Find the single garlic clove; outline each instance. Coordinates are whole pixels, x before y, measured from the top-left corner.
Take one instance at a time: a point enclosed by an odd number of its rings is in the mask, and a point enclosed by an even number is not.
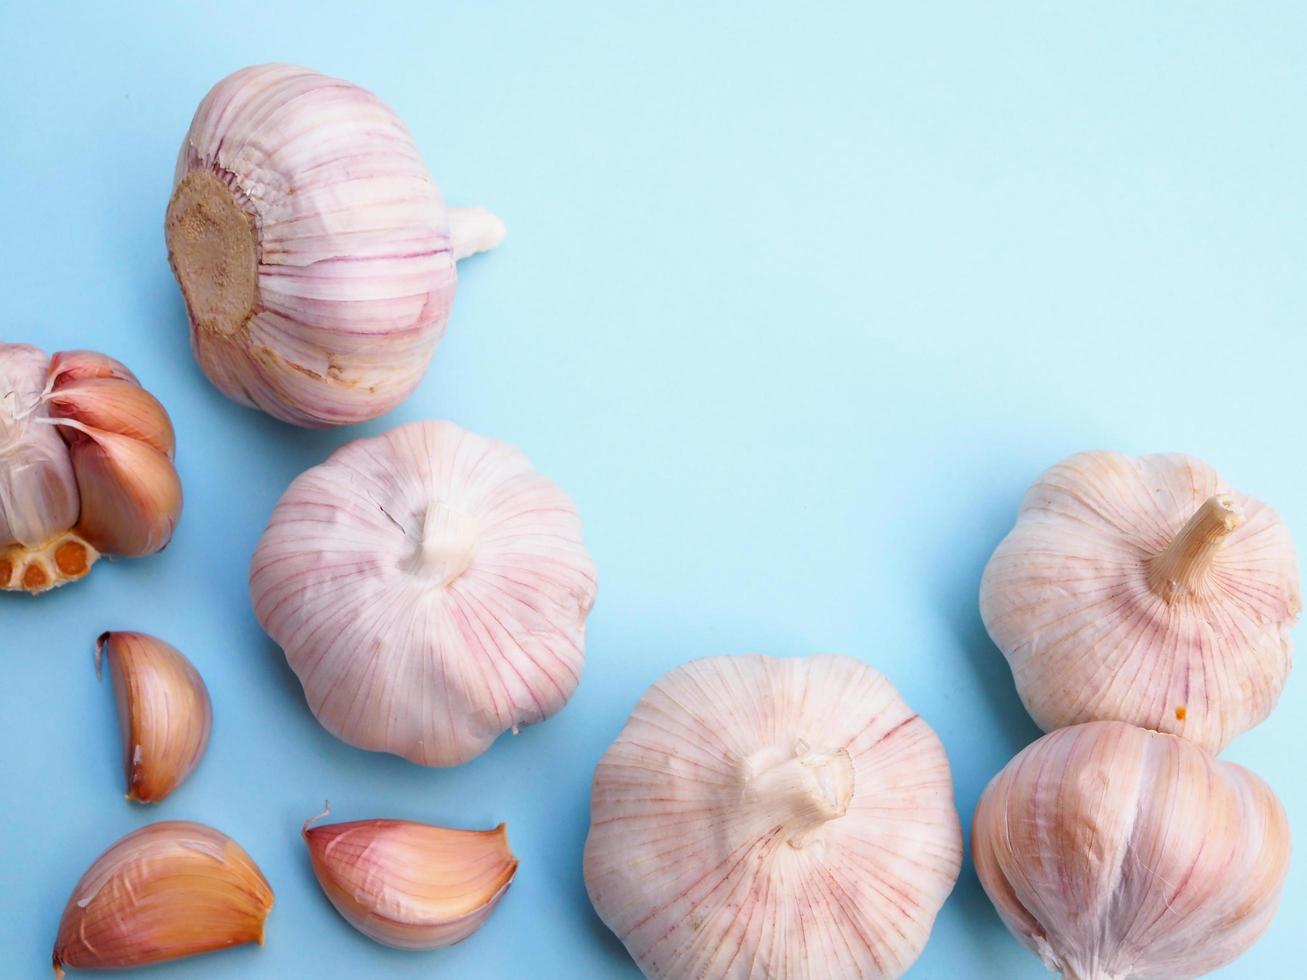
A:
[[[123,744],[123,758],[128,800],[144,803],[158,803],[173,791],[194,769],[206,748],[211,731],[212,715],[209,693],[199,673],[185,656],[162,640],[137,632],[113,631],[102,634],[96,642],[96,668],[99,675],[102,660],[107,661],[114,689]]]
[[[77,420],[89,427],[124,435],[145,443],[172,460],[175,449],[175,434],[167,412],[155,397],[136,384],[115,378],[90,378],[59,386],[47,398],[51,417]]]
[[[510,851],[504,823],[489,831],[455,830],[402,820],[366,820],[313,827],[306,822],[303,833],[315,874],[330,902],[351,925],[377,942],[400,949],[425,950],[452,945],[468,937],[482,925],[514,879],[518,863]]]
[[[1284,810],[1269,787],[1248,769],[1221,761],[1187,740],[1112,721],[1099,721],[1054,731],[1023,750],[992,780],[979,801],[972,826],[972,851],[979,878],[1007,927],[1053,971],[1080,980],[1200,976],[1230,962],[1249,948],[1272,922],[1288,866],[1291,839]]]
[[[274,902],[273,892],[257,866],[240,846],[218,830],[192,822],[166,821],[145,826],[114,843],[82,876],[63,911],[52,959],[56,978],[64,976],[64,968],[129,968],[153,964],[251,942],[263,944],[264,922]]]
[[[48,386],[54,391],[68,384],[87,379],[116,379],[140,386],[136,376],[124,365],[112,358],[97,352],[85,350],[59,351],[50,359],[48,371]]]

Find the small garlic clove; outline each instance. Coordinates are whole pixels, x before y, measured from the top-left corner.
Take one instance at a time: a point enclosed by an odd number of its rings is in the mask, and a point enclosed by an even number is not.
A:
[[[167,412],[155,397],[136,384],[115,378],[88,378],[57,388],[47,398],[51,416],[76,420],[90,427],[130,437],[147,444],[171,460],[175,451],[175,434]]]
[[[274,894],[256,864],[237,843],[215,829],[193,822],[167,821],[149,825],[117,841],[82,875],[64,910],[51,958],[56,978],[64,976],[64,968],[125,968],[143,966],[252,942],[262,944],[265,919],[273,904]]]
[[[86,350],[59,351],[51,358],[48,370],[49,386],[54,391],[68,384],[87,379],[116,379],[126,381],[139,386],[137,378],[127,367],[116,360],[100,353]]]
[[[157,803],[167,796],[191,773],[205,751],[211,731],[212,717],[210,696],[200,674],[185,656],[162,640],[137,632],[116,631],[103,633],[96,641],[96,668],[99,675],[102,660],[107,661],[114,689],[123,744],[123,757],[128,800],[144,803]]]
[[[302,829],[314,871],[330,902],[351,925],[375,941],[398,949],[425,950],[452,945],[468,937],[482,925],[514,879],[518,863],[510,851],[504,823],[489,831],[455,830],[402,820],[367,820],[310,827],[316,817]]]

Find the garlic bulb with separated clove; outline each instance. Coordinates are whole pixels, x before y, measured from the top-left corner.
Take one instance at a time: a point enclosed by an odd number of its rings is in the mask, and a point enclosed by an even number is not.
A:
[[[561,709],[579,682],[583,661],[584,623],[596,593],[595,567],[583,544],[580,518],[570,500],[512,447],[443,422],[418,422],[350,443],[295,480],[277,505],[253,558],[250,585],[255,611],[264,628],[285,652],[319,721],[336,736],[361,748],[390,752],[424,765],[452,767],[483,752],[500,733],[547,718]]]
[[[211,703],[206,686],[191,662],[172,646],[150,635],[134,632],[116,631],[102,633],[96,644],[96,671],[99,676],[102,660],[108,662],[116,700],[123,745],[123,758],[128,800],[156,804],[174,790],[197,765],[207,745],[212,725]]]
[[[405,950],[426,950],[453,945],[467,938],[484,923],[515,877],[518,862],[509,850],[505,824],[488,831],[453,830],[410,821],[373,819],[312,827],[313,822],[331,813],[329,808],[305,824],[302,830],[315,874],[330,902],[351,925],[378,943]]]
[[[505,234],[501,221],[479,208],[447,210],[407,128],[390,107],[361,87],[299,67],[269,64],[244,68],[217,83],[200,104],[181,149],[165,226],[170,262],[186,302],[194,352],[205,374],[226,396],[301,426],[342,425],[376,417],[397,405],[417,385],[444,331],[456,286],[455,260],[497,246]]]
[[[0,343],[0,589],[38,593],[84,576],[100,555],[141,556],[160,551],[170,540],[182,507],[181,486],[172,461],[176,440],[167,413],[122,363],[90,351],[60,352],[50,358],[34,346]]]
[[[274,894],[257,866],[239,845],[217,830],[193,822],[170,821],[151,824],[124,837],[109,848],[79,880],[63,912],[53,953],[55,977],[63,977],[65,968],[124,968],[144,966],[252,942],[263,944],[264,921],[273,904]]]
[[[1266,717],[1275,705],[1291,667],[1290,630],[1301,608],[1296,559],[1287,529],[1271,507],[1230,488],[1214,470],[1196,458],[1173,454],[1132,457],[1110,451],[1075,455],[1046,471],[1025,495],[1017,523],[992,556],[983,576],[979,606],[988,632],[1009,661],[1021,698],[1037,723],[1046,731],[1091,720],[1116,720],[1183,736],[1215,752]]]
[[[650,978],[728,977],[736,980],[900,977],[917,958],[959,873],[962,845],[948,762],[938,738],[879,673],[858,661],[840,656],[781,659],[754,655],[713,657],[684,664],[653,684],[600,762],[593,781],[591,826],[584,853],[585,882],[594,907]]]
[[[1255,775],[1180,738],[1105,720],[1057,730],[1024,749],[989,783],[978,805],[972,827],[972,853],[981,882],[1009,929],[1051,969],[1069,980],[1144,980],[1197,977],[1233,960],[1249,948],[1271,923],[1287,871],[1290,847],[1288,822],[1275,794]]]

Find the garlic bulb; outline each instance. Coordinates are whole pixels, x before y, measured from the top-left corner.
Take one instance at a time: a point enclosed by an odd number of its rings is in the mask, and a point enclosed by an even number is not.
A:
[[[256,865],[239,845],[217,830],[192,822],[170,821],[151,824],[124,837],[109,848],[79,880],[63,912],[53,953],[55,977],[63,977],[65,968],[123,968],[143,966],[251,942],[262,944],[265,919],[273,904],[274,894]]]
[[[38,593],[85,576],[100,554],[140,556],[160,551],[170,540],[182,506],[181,486],[172,462],[176,440],[166,411],[119,361],[88,351],[61,352],[51,358],[29,345],[0,343],[0,589]]]
[[[193,350],[207,377],[229,397],[299,426],[342,425],[375,417],[398,405],[417,384],[443,333],[456,288],[455,259],[498,245],[504,234],[502,223],[481,209],[447,209],[403,121],[377,97],[358,86],[299,67],[271,64],[245,68],[218,82],[200,104],[181,149],[165,224],[169,259],[187,305]]]
[[[587,890],[600,917],[621,938],[644,973],[651,978],[701,978],[820,980],[901,976],[918,957],[961,868],[961,834],[947,758],[933,730],[908,707],[885,678],[859,661],[839,656],[781,659],[753,655],[716,657],[690,662],[666,674],[647,693],[597,767],[592,790],[592,822],[583,860]]]
[[[255,611],[264,628],[285,652],[319,721],[336,736],[361,748],[390,752],[427,766],[454,766],[481,754],[501,732],[539,721],[560,711],[578,683],[583,663],[584,622],[596,593],[595,572],[574,506],[557,486],[533,470],[520,451],[444,422],[418,422],[351,443],[296,479],[277,505],[253,558],[250,583]]]
[[[108,662],[116,699],[123,746],[123,758],[128,800],[145,803],[158,803],[176,788],[196,766],[207,745],[211,729],[211,703],[206,686],[197,670],[178,650],[163,641],[143,633],[117,631],[101,634],[96,643],[96,670],[99,675],[103,659]]]
[[[999,546],[983,574],[980,603],[985,626],[1010,663],[1021,697],[1036,722],[1046,731],[1091,720],[1117,720],[1186,737],[1215,752],[1266,717],[1274,706],[1291,668],[1290,630],[1301,608],[1296,559],[1287,530],[1272,508],[1230,488],[1212,468],[1192,457],[1170,454],[1133,457],[1109,451],[1075,455],[1046,471],[1027,492],[1015,527]]]
[[[1041,738],[1016,756],[987,787],[977,807],[972,829],[973,856],[981,882],[1009,929],[1053,971],[1075,980],[1117,980],[1194,977],[1218,968],[1246,951],[1271,923],[1287,870],[1290,846],[1287,818],[1275,795],[1257,776],[1184,740],[1105,720],[1062,729]]]
[[[314,871],[330,902],[351,925],[378,943],[405,950],[426,950],[453,945],[467,938],[484,923],[515,877],[517,862],[508,847],[505,824],[488,831],[455,830],[402,820],[365,820],[310,828],[311,823],[330,813],[330,808],[304,825],[303,833]]]

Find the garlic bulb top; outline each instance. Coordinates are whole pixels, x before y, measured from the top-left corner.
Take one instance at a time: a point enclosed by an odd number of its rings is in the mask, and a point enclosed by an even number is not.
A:
[[[195,355],[208,378],[229,397],[301,426],[342,425],[375,417],[398,405],[418,383],[442,335],[455,293],[456,258],[496,246],[503,237],[503,224],[481,209],[447,210],[406,126],[387,104],[356,85],[295,66],[272,64],[247,67],[218,82],[200,104],[181,148],[165,226],[170,262],[185,297]]]
[[[512,447],[442,422],[417,422],[350,443],[296,479],[277,505],[252,561],[250,584],[256,614],[269,635],[282,647],[318,720],[333,734],[360,748],[391,752],[423,765],[452,766],[480,755],[501,732],[539,721],[559,711],[578,684],[583,662],[584,623],[596,593],[595,569],[582,541],[581,520],[569,499]]]
[[[29,345],[0,343],[0,589],[41,592],[84,576],[101,553],[136,557],[160,551],[169,542],[182,507],[181,486],[172,462],[176,439],[166,411],[120,362],[89,350],[62,352],[50,357]]]
[[[980,880],[1008,928],[1052,970],[1075,980],[1154,980],[1195,977],[1218,968],[1247,950],[1271,923],[1287,871],[1290,845],[1287,817],[1273,793],[1257,776],[1240,766],[1223,762],[1183,739],[1116,722],[1094,722],[1055,731],[1027,747],[994,778],[981,797],[972,826],[973,855]]]
[[[884,677],[858,661],[837,655],[785,660],[752,655],[716,657],[690,662],[666,674],[646,694],[597,768],[592,791],[592,821],[584,858],[585,883],[595,908],[649,977],[812,980],[901,976],[921,953],[939,909],[955,883],[961,863],[961,835],[947,759],[934,731],[907,706]]]
[[[1090,720],[1113,719],[1186,737],[1215,752],[1266,717],[1275,705],[1291,667],[1290,630],[1301,608],[1296,559],[1286,527],[1270,507],[1229,487],[1213,469],[1193,457],[1173,454],[1132,457],[1110,451],[1076,454],[1045,472],[1025,495],[1017,522],[986,566],[980,591],[981,614],[991,637],[1009,660],[1022,701],[1045,731]]]

